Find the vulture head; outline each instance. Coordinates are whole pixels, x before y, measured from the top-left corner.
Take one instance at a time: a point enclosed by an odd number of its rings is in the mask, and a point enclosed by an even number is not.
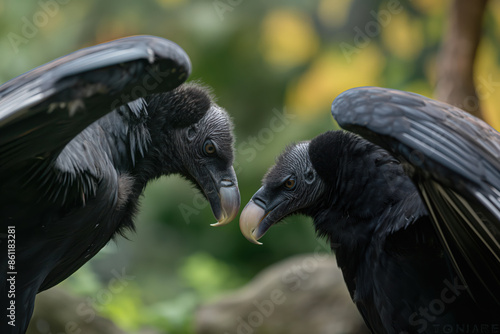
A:
[[[206,88],[196,83],[188,83],[180,86],[173,91],[152,96],[147,100],[148,108],[153,113],[150,117],[148,128],[150,129],[152,140],[159,141],[149,146],[154,149],[147,161],[153,161],[152,166],[160,166],[156,173],[164,175],[174,173],[179,174],[193,183],[204,195],[210,203],[214,215],[217,221],[213,226],[223,225],[233,220],[239,211],[240,203],[240,196],[235,172],[232,166],[234,158],[234,139],[232,134],[233,126],[230,118],[226,111],[215,103],[210,91]]]
[[[322,197],[325,192],[325,183],[319,175],[310,157],[311,142],[302,142],[290,146],[278,157],[275,165],[268,171],[263,180],[263,185],[254,195],[241,213],[240,220],[240,227],[243,234],[249,241],[259,244],[257,240],[261,238],[272,225],[293,214],[299,214],[312,215],[321,204]]]

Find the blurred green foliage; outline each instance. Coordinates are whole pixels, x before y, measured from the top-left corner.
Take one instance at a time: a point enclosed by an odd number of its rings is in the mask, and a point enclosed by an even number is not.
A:
[[[0,57],[3,65],[0,74],[1,83],[37,66],[82,47],[129,35],[148,34],[165,37],[181,45],[191,57],[193,68],[191,79],[200,80],[213,88],[219,104],[227,109],[234,119],[236,138],[236,164],[243,206],[260,186],[260,180],[277,155],[291,142],[309,139],[324,131],[336,128],[328,107],[338,93],[355,86],[376,85],[414,91],[431,96],[435,80],[436,58],[444,28],[448,1],[420,0],[407,1],[383,0],[248,1],[158,0],[133,1],[61,0],[42,0],[35,2],[5,0],[0,3]],[[302,217],[292,217],[269,231],[260,247],[249,243],[240,234],[237,221],[217,229],[209,226],[214,220],[208,205],[186,181],[174,176],[151,183],[146,190],[136,222],[137,232],[110,244],[96,257],[63,284],[77,293],[93,298],[96,309],[131,332],[148,325],[169,333],[187,333],[192,331],[192,315],[198,303],[242,285],[263,268],[293,254],[312,251],[325,245],[323,241],[317,241],[309,220]],[[498,42],[499,37],[500,1],[491,2],[485,21],[485,38],[481,45],[477,65],[479,79],[492,77],[495,84],[500,76]],[[123,270],[134,279],[108,300],[96,301],[109,287],[114,272]],[[492,110],[500,104],[500,94],[488,94],[482,101],[492,123],[500,124]]]

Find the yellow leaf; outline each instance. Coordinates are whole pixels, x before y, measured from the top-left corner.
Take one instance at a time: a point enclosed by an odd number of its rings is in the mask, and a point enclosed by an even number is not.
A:
[[[412,4],[423,13],[429,15],[435,15],[441,13],[449,7],[450,0],[439,1],[433,0],[412,0]]]
[[[500,2],[498,1],[490,1],[491,2],[488,2],[487,8],[486,10],[492,14],[496,23],[497,28],[500,24]]]
[[[318,48],[319,41],[310,18],[303,13],[297,11],[280,9],[270,12],[263,20],[261,32],[261,51],[265,60],[270,64],[278,68],[290,68],[301,64],[310,59],[316,52]]]
[[[382,39],[384,44],[389,50],[393,54],[402,59],[409,60],[415,59],[419,55],[424,43],[423,28],[422,22],[411,18],[409,16],[405,11],[392,16],[390,23],[382,30]]]
[[[483,39],[477,51],[477,56],[475,64],[475,84],[481,107],[486,121],[491,125],[498,130],[500,130],[500,69],[497,62],[498,56],[499,56],[496,48],[490,39],[484,38]]]
[[[328,27],[339,27],[344,25],[347,20],[352,0],[321,0],[318,7],[318,16],[322,24]]]
[[[299,79],[288,87],[286,97],[286,104],[293,112],[306,117],[314,117],[321,113],[328,112],[332,101],[340,93],[350,88],[361,86],[379,85],[379,78],[385,64],[384,57],[376,45],[370,44],[348,59],[339,51],[334,50],[322,53],[313,63],[307,72],[302,75]]]

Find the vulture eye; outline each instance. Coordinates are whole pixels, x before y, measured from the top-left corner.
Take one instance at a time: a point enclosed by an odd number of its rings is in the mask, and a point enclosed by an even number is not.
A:
[[[214,144],[211,140],[206,140],[203,146],[203,150],[206,155],[212,155],[216,153],[216,148]]]
[[[287,189],[291,190],[295,188],[296,184],[296,180],[292,177],[288,178],[284,183],[284,185]]]

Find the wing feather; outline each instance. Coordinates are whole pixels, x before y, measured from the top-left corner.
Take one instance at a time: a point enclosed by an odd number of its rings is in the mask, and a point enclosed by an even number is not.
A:
[[[483,300],[490,298],[500,305],[500,216],[500,134],[480,120],[455,107],[415,94],[395,90],[371,87],[363,87],[349,90],[339,95],[332,105],[332,114],[342,128],[357,133],[389,151],[403,162],[408,173],[418,187],[448,254],[462,280],[466,282],[473,297]]]
[[[178,45],[162,38],[151,36],[134,36],[113,41],[77,51],[34,69],[0,86],[0,171],[17,165],[28,159],[55,159],[60,151],[78,134],[89,125],[114,109],[146,95],[171,90],[186,80],[190,72],[191,66],[188,56]]]

